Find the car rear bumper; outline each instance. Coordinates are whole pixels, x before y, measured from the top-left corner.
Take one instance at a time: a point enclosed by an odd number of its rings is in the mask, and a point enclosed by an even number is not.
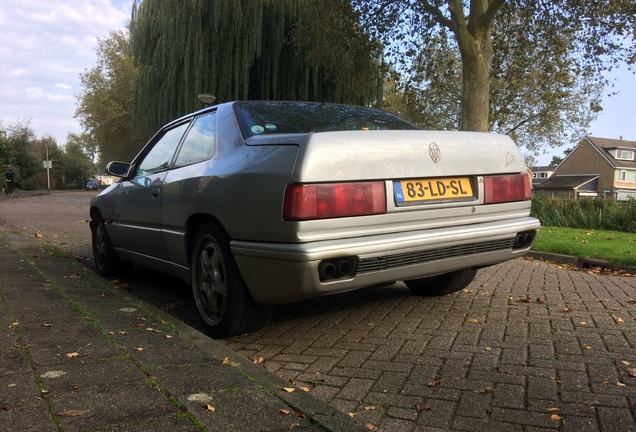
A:
[[[255,300],[265,304],[284,304],[324,295],[348,291],[372,285],[431,276],[460,269],[484,267],[522,256],[528,252],[535,235],[528,242],[518,245],[518,233],[536,233],[540,227],[539,221],[531,216],[509,220],[462,226],[335,240],[289,244],[237,241],[231,241],[231,248],[242,276]],[[343,258],[351,259],[354,267],[350,273],[329,280],[321,279],[321,271],[325,263]]]

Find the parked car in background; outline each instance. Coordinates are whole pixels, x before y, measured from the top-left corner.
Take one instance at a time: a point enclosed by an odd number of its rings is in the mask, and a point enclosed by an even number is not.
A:
[[[225,337],[257,330],[267,323],[275,305],[402,280],[417,295],[437,296],[459,291],[472,282],[478,269],[527,254],[541,225],[530,216],[531,180],[515,143],[507,136],[485,133],[425,131],[385,111],[368,107],[302,102],[240,101],[210,107],[168,123],[156,134],[131,163],[110,162],[107,172],[122,179],[91,199],[90,212],[93,248],[97,272],[105,276],[115,276],[133,263],[174,275],[191,284],[199,315],[213,337]]]
[[[98,188],[97,183],[93,181],[87,181],[85,185],[85,190],[95,190],[95,192]]]

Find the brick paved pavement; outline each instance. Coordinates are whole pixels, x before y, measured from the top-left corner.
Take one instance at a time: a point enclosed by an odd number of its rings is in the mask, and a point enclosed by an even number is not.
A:
[[[611,276],[568,270],[536,260],[516,260],[480,271],[476,281],[463,292],[441,298],[417,298],[400,284],[320,299],[280,308],[272,325],[262,331],[226,341],[227,346],[249,358],[262,360],[268,370],[310,388],[313,395],[383,431],[459,430],[464,431],[530,431],[547,430],[578,431],[636,431],[636,377],[630,376],[636,366],[636,278]]]
[[[223,341],[230,348],[256,361],[262,356],[264,368],[311,389],[310,393],[364,422],[377,426],[379,431],[534,431],[557,430],[567,431],[636,432],[636,378],[628,374],[636,365],[636,277],[607,276],[570,270],[536,260],[517,260],[482,270],[466,291],[440,298],[414,297],[401,283],[279,307],[272,323],[260,332]],[[48,197],[21,199],[4,208],[7,222],[31,233],[42,229],[44,240],[77,255],[84,255],[89,234],[84,220],[90,194],[52,195]],[[128,291],[196,327],[196,316],[187,286],[177,281],[137,269],[124,280]],[[71,221],[65,224],[50,223],[62,220]]]

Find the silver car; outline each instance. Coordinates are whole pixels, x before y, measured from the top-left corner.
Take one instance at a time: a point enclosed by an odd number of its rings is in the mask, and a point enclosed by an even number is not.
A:
[[[156,134],[131,163],[111,162],[106,171],[122,179],[93,198],[90,209],[93,249],[97,271],[103,276],[114,276],[134,263],[173,275],[191,284],[201,319],[214,337],[226,337],[259,329],[267,323],[275,305],[402,280],[417,295],[438,296],[462,290],[473,280],[478,269],[527,254],[541,225],[538,220],[529,216],[531,192],[528,171],[514,142],[506,136],[486,133],[425,131],[385,111],[368,107],[302,102],[242,101],[210,107],[169,123]]]

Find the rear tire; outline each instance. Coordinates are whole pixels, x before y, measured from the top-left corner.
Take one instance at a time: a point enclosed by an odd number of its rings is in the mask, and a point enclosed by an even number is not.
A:
[[[448,273],[431,277],[403,281],[407,287],[417,295],[429,297],[447,295],[461,290],[468,286],[473,281],[477,274],[477,270],[471,269],[463,269]]]
[[[204,223],[195,234],[191,257],[191,283],[194,297],[199,315],[210,335],[219,338],[225,338],[240,334],[257,331],[267,324],[273,313],[273,306],[260,304],[254,301],[243,280],[229,248],[229,238],[220,228],[211,223]]]
[[[90,222],[92,237],[92,247],[96,270],[98,274],[105,277],[118,276],[128,271],[132,266],[132,264],[121,261],[117,255],[111,242],[107,232],[104,220],[98,212]]]

